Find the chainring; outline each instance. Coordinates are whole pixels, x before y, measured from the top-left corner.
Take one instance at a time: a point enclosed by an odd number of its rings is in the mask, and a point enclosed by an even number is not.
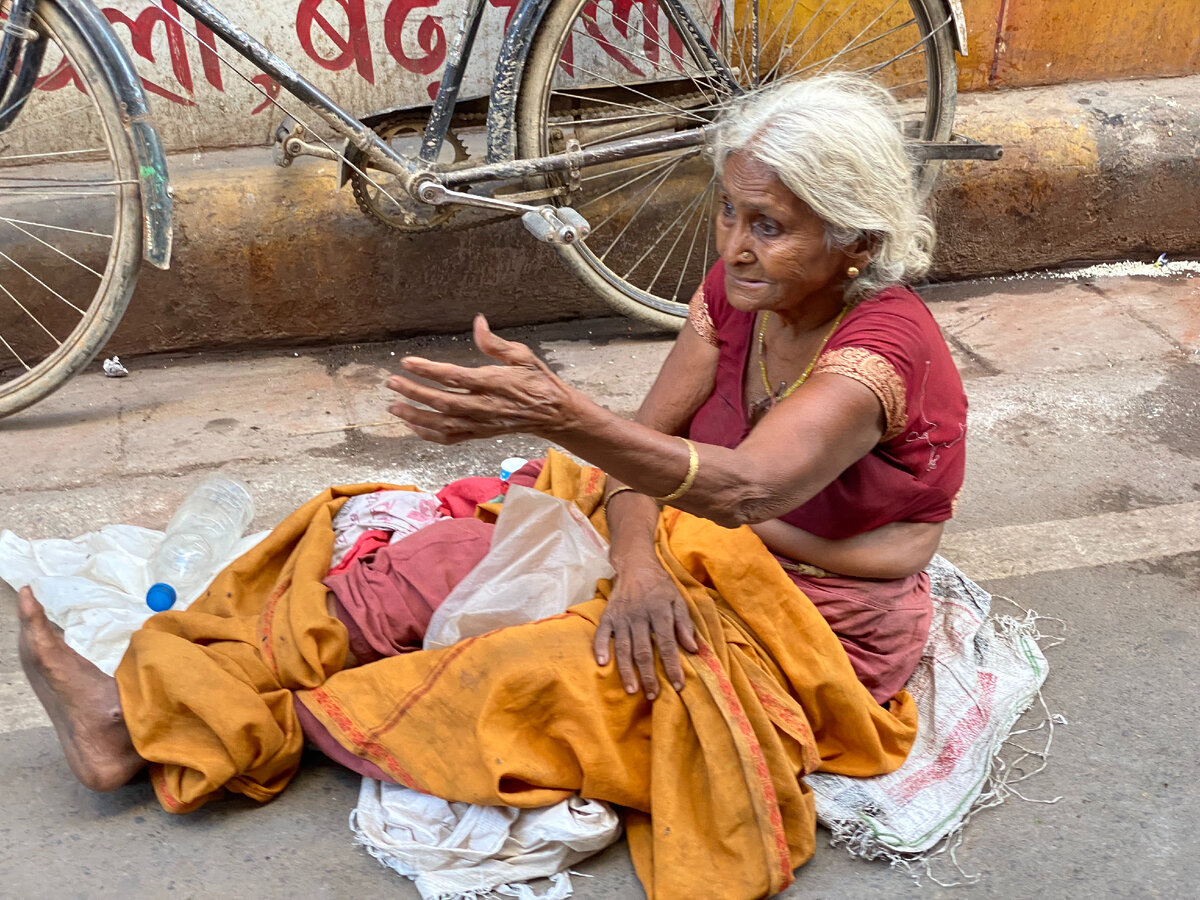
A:
[[[395,184],[394,176],[372,169],[368,174],[354,169],[349,176],[355,201],[361,211],[374,220],[395,230],[414,233],[427,231],[441,227],[457,213],[456,205],[432,206],[414,199]],[[389,142],[395,138],[407,134],[423,139],[426,119],[400,113],[373,123],[372,128],[381,139]],[[460,137],[452,129],[447,131],[445,145],[453,149],[454,157],[452,161],[440,161],[433,166],[434,171],[442,171],[460,166],[469,160],[467,149]]]

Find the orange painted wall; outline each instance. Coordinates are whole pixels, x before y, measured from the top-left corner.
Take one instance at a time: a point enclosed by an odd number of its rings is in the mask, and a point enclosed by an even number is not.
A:
[[[1115,78],[1171,76],[1200,73],[1200,0],[961,0],[968,27],[968,57],[959,59],[959,88],[963,91],[1027,86]]]
[[[960,91],[972,91],[1109,79],[1173,76],[1200,73],[1200,0],[961,0],[968,33],[968,55],[958,59]],[[892,87],[912,85],[911,92],[922,92],[923,60],[908,54],[919,37],[907,0],[769,0],[762,9],[762,59],[781,67],[780,72],[800,74],[821,72],[830,67],[869,72]],[[735,20],[747,23],[751,7],[749,0],[734,0]],[[752,48],[744,43],[734,45],[734,65],[754,68],[749,58],[740,60],[737,52],[748,54]],[[899,60],[876,71],[875,65],[898,55]]]

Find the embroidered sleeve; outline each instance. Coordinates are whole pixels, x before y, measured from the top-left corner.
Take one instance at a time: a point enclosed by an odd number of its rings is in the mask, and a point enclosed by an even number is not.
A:
[[[718,346],[716,329],[709,312],[702,284],[694,294],[689,304],[688,320],[693,328],[706,342],[714,347]]]
[[[904,431],[907,422],[905,385],[893,366],[885,357],[860,347],[843,347],[823,353],[812,374],[829,373],[847,376],[865,385],[876,395],[884,409],[886,426],[882,442],[890,441]]]

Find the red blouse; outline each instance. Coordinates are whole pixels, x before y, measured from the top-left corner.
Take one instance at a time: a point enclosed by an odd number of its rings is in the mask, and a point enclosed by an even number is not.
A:
[[[907,287],[889,287],[853,307],[828,341],[812,373],[836,373],[860,381],[877,395],[885,412],[886,430],[879,444],[806,503],[779,518],[827,539],[842,539],[897,521],[938,522],[949,519],[964,476],[967,403],[962,382],[940,330],[924,302]],[[726,298],[723,262],[717,262],[692,301],[691,325],[720,352],[714,390],[692,419],[687,436],[696,441],[734,448],[750,431],[743,390],[746,368],[756,347],[755,314],[731,308]]]

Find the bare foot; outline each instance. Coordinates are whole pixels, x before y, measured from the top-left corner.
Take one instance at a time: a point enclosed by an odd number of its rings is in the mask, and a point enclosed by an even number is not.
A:
[[[105,792],[115,790],[128,782],[146,763],[134,750],[123,716],[116,682],[66,644],[61,630],[47,619],[43,607],[26,586],[19,591],[18,609],[20,621],[19,656],[26,675],[53,723],[70,767],[82,784],[94,791]]]

